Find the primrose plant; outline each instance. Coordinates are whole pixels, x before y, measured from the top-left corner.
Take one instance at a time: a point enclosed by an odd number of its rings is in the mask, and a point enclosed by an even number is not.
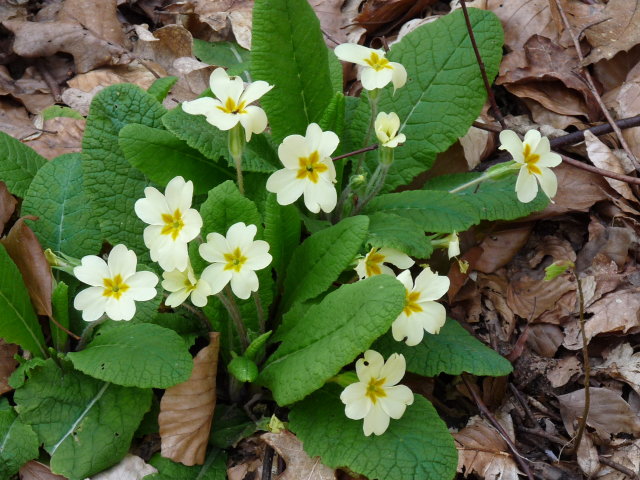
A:
[[[447,317],[443,298],[450,289],[448,268],[466,268],[458,235],[482,221],[513,220],[545,207],[558,188],[552,168],[561,162],[544,137],[532,130],[521,140],[514,132],[503,131],[499,140],[514,159],[482,173],[443,175],[419,184],[414,178],[431,168],[437,157],[468,131],[487,98],[461,11],[451,13],[404,36],[387,52],[348,43],[327,49],[315,14],[305,0],[255,0],[252,51],[216,58],[221,48],[241,48],[196,42],[196,55],[217,65],[210,77],[210,90],[167,111],[161,103],[176,79],[160,78],[147,92],[128,84],[110,86],[95,96],[87,120],[82,153],[63,155],[49,162],[8,135],[0,137],[0,149],[9,162],[0,172],[11,193],[23,199],[21,215],[40,215],[42,220],[30,224],[54,269],[51,323],[42,330],[9,247],[0,247],[0,291],[14,308],[0,324],[0,337],[21,346],[25,354],[11,381],[14,401],[0,404],[6,447],[0,454],[3,478],[10,478],[43,447],[52,472],[74,479],[83,479],[116,464],[142,434],[160,432],[163,452],[150,461],[162,475],[199,479],[202,471],[176,463],[187,461],[169,452],[166,419],[180,417],[165,400],[173,390],[214,375],[202,375],[201,355],[212,332],[219,332],[219,359],[216,412],[208,411],[203,428],[186,422],[182,427],[202,455],[192,463],[205,464],[215,479],[224,478],[226,453],[244,437],[277,422],[296,434],[308,454],[333,468],[342,467],[372,479],[399,480],[454,477],[458,458],[452,437],[429,400],[403,384],[406,372],[429,377],[441,374],[508,375],[510,363],[470,335],[458,322]],[[501,57],[502,29],[493,13],[470,8],[470,19],[489,78],[496,76]],[[343,95],[342,61],[354,65],[363,90],[358,98]],[[10,424],[24,434],[6,437]]]

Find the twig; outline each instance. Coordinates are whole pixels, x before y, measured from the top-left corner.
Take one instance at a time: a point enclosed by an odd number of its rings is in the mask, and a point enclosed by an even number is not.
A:
[[[556,149],[566,145],[576,144],[584,141],[584,135],[587,130],[597,136],[603,135],[613,131],[613,127],[609,123],[570,133],[550,140],[551,149]],[[625,129],[640,126],[640,115],[636,115],[636,116],[623,119],[613,122],[621,129]]]
[[[599,456],[599,462],[617,470],[633,480],[639,480],[640,478],[637,473],[626,467],[603,456]]]
[[[496,133],[500,133],[503,129],[504,128],[485,123],[481,122],[474,121],[472,125],[473,127],[490,132]]]
[[[563,22],[574,44],[580,63],[580,71],[591,93],[598,104],[605,117],[615,132],[624,150],[636,166],[636,170],[640,171],[640,165],[625,140],[620,129],[616,124],[607,108],[598,93],[590,73],[584,66],[584,58],[578,38],[574,33],[562,6],[560,0],[554,0]],[[465,2],[461,0],[461,4]]]
[[[75,334],[66,328],[62,325],[52,316],[48,318],[60,329],[73,338],[77,341],[81,339],[81,337]]]
[[[60,86],[51,74],[44,62],[45,59],[39,58],[35,60],[35,64],[36,68],[45,82],[49,88],[54,99],[55,103],[61,102],[61,91]]]
[[[534,416],[526,400],[519,390],[511,383],[509,383],[509,388],[523,408],[525,412],[526,418],[530,421],[532,425],[536,426],[538,425]]]
[[[200,310],[185,302],[180,306],[196,316],[200,321],[203,327],[209,332],[213,332],[214,330],[212,325],[208,317]]]
[[[587,337],[586,337],[584,315],[584,299],[581,281],[577,273],[574,271],[576,277],[579,306],[579,314],[580,328],[583,344],[582,348],[584,373],[585,399],[582,418],[581,419],[576,437],[575,436],[574,451],[578,451],[587,421],[590,405],[590,366]]]
[[[569,442],[567,440],[549,433],[545,431],[540,428],[528,428],[524,426],[519,426],[517,429],[523,433],[534,435],[539,437],[544,438],[556,444],[561,445],[565,445]]]
[[[379,148],[379,144],[374,144],[367,147],[364,147],[360,149],[337,156],[332,159],[334,162],[341,159],[375,150]]]
[[[616,173],[608,170],[604,170],[594,166],[589,165],[577,160],[562,154],[560,154],[564,162],[570,165],[583,170],[598,174],[605,177],[610,178],[624,182],[630,184],[640,185],[640,178],[630,176]]]
[[[524,460],[524,458],[518,451],[508,434],[499,422],[495,419],[475,390],[470,385],[464,372],[461,377],[467,389],[476,403],[480,411],[492,425],[501,435],[507,444],[512,453],[515,460],[525,473],[529,480],[533,480],[534,478],[528,464]]]
[[[475,38],[468,13],[465,0],[460,0],[460,4],[462,8],[466,24],[470,39],[482,77],[485,88],[487,92],[492,112],[495,118],[500,124],[504,130],[506,127],[503,117],[497,105],[491,86],[487,77],[485,66],[482,60]]]
[[[262,470],[261,480],[269,480],[271,479],[273,460],[275,452],[273,448],[268,444],[265,449]]]

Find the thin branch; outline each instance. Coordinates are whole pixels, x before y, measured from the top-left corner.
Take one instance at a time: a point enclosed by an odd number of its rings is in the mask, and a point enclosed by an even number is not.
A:
[[[550,140],[551,148],[553,149],[557,149],[563,146],[576,144],[584,141],[584,135],[587,130],[597,136],[603,135],[613,131],[613,127],[609,124],[603,124],[591,128],[570,133]],[[621,129],[625,129],[640,126],[640,115],[636,115],[636,116],[623,119],[613,122]]]
[[[364,153],[375,150],[379,148],[379,144],[373,144],[373,145],[366,147],[341,155],[337,156],[332,159],[334,162],[341,159],[349,157],[358,155],[362,153]]]
[[[599,456],[599,461],[603,464],[608,466],[622,473],[632,480],[639,480],[640,478],[637,473],[626,467],[603,456]]]
[[[467,389],[476,403],[480,411],[485,417],[500,434],[507,444],[512,453],[514,458],[529,479],[530,480],[535,480],[529,466],[522,455],[518,451],[512,440],[510,438],[508,434],[502,426],[491,413],[477,393],[472,387],[466,377],[464,372],[461,377]]]
[[[60,329],[73,338],[77,341],[79,341],[82,337],[78,336],[66,328],[62,325],[52,316],[48,318]]]
[[[500,133],[503,129],[504,128],[485,123],[481,122],[474,121],[472,125],[473,127],[486,131],[496,133]]]
[[[605,177],[621,181],[630,184],[640,185],[640,178],[630,176],[616,173],[608,170],[604,170],[587,164],[562,154],[560,154],[564,162],[574,167],[587,171],[598,174]]]
[[[604,115],[616,134],[620,143],[627,154],[636,166],[636,170],[640,170],[640,165],[625,140],[620,129],[616,124],[598,92],[596,88],[590,73],[587,69],[583,67],[584,63],[584,58],[578,38],[574,33],[571,25],[559,0],[554,0],[565,27],[569,34],[574,44],[580,63],[580,70],[589,89]]]
[[[513,384],[514,383],[509,383],[509,388],[523,408],[526,416],[529,421],[532,425],[536,426],[538,425],[534,416],[526,400],[522,394]]]
[[[579,448],[586,425],[590,406],[590,365],[588,347],[588,343],[585,330],[584,307],[584,299],[581,281],[577,273],[574,271],[576,278],[578,295],[580,330],[583,343],[582,347],[584,372],[585,400],[582,417],[579,426],[577,434],[575,438],[574,449],[577,452]]]
[[[468,13],[465,0],[460,0],[460,4],[462,8],[466,24],[470,39],[482,77],[484,85],[488,95],[489,102],[491,107],[492,113],[503,129],[507,128],[506,127],[503,117],[497,105],[491,86],[487,77],[485,66],[482,60],[475,38]]]

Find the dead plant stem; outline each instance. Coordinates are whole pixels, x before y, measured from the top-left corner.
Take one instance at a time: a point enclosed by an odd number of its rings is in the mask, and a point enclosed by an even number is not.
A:
[[[579,425],[577,434],[575,438],[574,449],[577,453],[586,426],[590,405],[590,365],[588,347],[588,342],[586,337],[584,315],[584,299],[581,281],[577,272],[574,271],[576,278],[579,306],[579,314],[580,330],[583,343],[582,349],[584,373],[585,400],[583,412]]]

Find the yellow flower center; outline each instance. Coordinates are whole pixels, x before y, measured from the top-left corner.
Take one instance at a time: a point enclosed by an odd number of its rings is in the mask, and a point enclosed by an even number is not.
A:
[[[223,270],[234,270],[239,273],[243,265],[247,261],[247,257],[244,256],[241,251],[240,248],[236,248],[232,253],[225,253],[224,257],[227,262]]]
[[[410,316],[414,313],[422,312],[423,308],[417,303],[420,297],[420,292],[410,292],[406,289],[405,304],[403,311],[406,315]]]
[[[162,218],[165,224],[162,229],[161,232],[162,235],[171,235],[172,239],[176,240],[180,232],[184,228],[184,223],[180,209],[176,209],[173,214],[169,214],[163,213]]]
[[[185,276],[184,282],[183,282],[185,290],[188,292],[195,290],[196,286],[196,284],[192,283],[187,276],[186,278]]]
[[[131,287],[124,282],[120,274],[118,274],[112,278],[103,278],[103,281],[105,288],[103,292],[103,296],[108,297],[112,297],[118,300],[121,298],[122,294],[128,290]]]
[[[328,166],[325,164],[320,162],[320,157],[318,151],[314,151],[307,157],[299,157],[299,167],[296,179],[303,179],[308,178],[312,183],[317,183],[319,178],[318,174],[328,170]]]
[[[232,98],[228,97],[226,101],[224,106],[218,106],[217,108],[223,112],[229,114],[246,114],[247,112],[245,109],[246,103],[247,102],[243,101],[238,104],[237,105]]]
[[[366,391],[366,396],[375,404],[378,398],[382,398],[387,396],[387,395],[382,385],[384,385],[386,378],[382,378],[378,379],[374,378],[370,378]]]
[[[541,169],[535,164],[540,160],[540,156],[531,152],[531,147],[529,144],[525,144],[523,154],[525,163],[530,174],[541,174]]]
[[[370,58],[365,58],[364,61],[372,68],[377,71],[385,69],[393,69],[388,60],[384,57],[379,56],[377,52],[371,52]]]
[[[379,253],[375,247],[367,256],[365,260],[365,268],[367,277],[378,275],[382,273],[380,266],[383,262],[385,258],[385,256]]]

